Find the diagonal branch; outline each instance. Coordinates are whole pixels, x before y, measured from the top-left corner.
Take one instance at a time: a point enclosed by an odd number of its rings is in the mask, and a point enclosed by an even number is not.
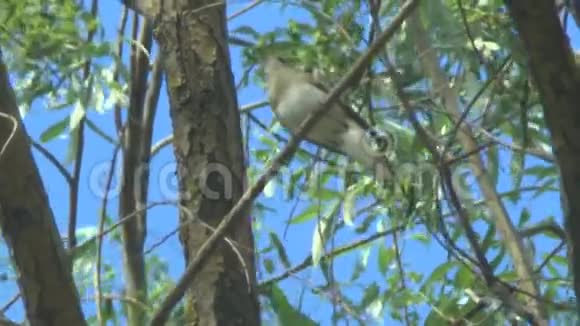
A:
[[[303,121],[296,132],[282,152],[273,160],[271,165],[265,173],[261,175],[255,184],[247,190],[236,204],[222,220],[215,231],[199,249],[197,254],[187,267],[185,273],[178,281],[175,287],[162,302],[153,316],[151,325],[158,326],[164,325],[168,319],[171,311],[184,295],[188,286],[193,280],[200,269],[202,262],[214,248],[236,216],[248,207],[260,195],[268,181],[274,176],[284,163],[290,159],[304,136],[314,125],[321,116],[330,109],[332,103],[351,85],[358,81],[374,56],[382,50],[385,44],[395,33],[403,22],[413,11],[417,6],[420,0],[408,0],[401,8],[400,12],[393,20],[391,24],[376,40],[374,44],[356,61],[348,72],[330,92],[323,104]]]
[[[554,1],[511,0],[505,2],[527,56],[527,62],[542,104],[544,116],[551,140],[555,158],[560,170],[561,186],[561,202],[569,244],[570,272],[573,275],[577,309],[576,313],[580,313],[580,201],[578,201],[580,194],[580,136],[579,128],[580,112],[577,107],[580,102],[580,77],[578,65],[575,60],[569,37],[560,22]]]

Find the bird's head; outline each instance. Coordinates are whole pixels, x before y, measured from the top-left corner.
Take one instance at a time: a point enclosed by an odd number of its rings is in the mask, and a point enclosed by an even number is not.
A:
[[[285,68],[287,66],[281,58],[276,56],[271,55],[266,57],[263,64],[264,73],[266,78],[273,75],[274,74],[278,71]]]

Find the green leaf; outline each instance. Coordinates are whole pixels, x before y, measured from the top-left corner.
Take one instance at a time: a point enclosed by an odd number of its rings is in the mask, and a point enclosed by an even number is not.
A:
[[[86,119],[85,121],[90,130],[94,132],[106,141],[113,145],[117,145],[117,140],[110,136],[98,126],[91,120],[90,119]]]
[[[497,185],[499,176],[500,169],[499,154],[499,146],[492,146],[487,149],[488,157],[487,171],[494,185]]]
[[[499,249],[499,251],[496,257],[490,260],[490,266],[494,269],[498,267],[503,260],[506,252],[506,248],[505,246],[501,246]]]
[[[556,175],[556,171],[554,167],[555,166],[545,166],[537,165],[532,167],[525,169],[525,174],[527,175],[531,175],[536,177],[540,180],[547,177]]]
[[[69,117],[67,117],[62,120],[54,124],[48,128],[40,135],[40,139],[42,143],[45,143],[49,141],[62,134],[66,129],[69,124]]]
[[[268,298],[272,307],[272,309],[278,317],[279,325],[284,326],[314,326],[318,324],[301,312],[296,309],[289,303],[287,298],[282,290],[278,286],[274,284],[271,288],[268,294]]]
[[[276,187],[276,183],[277,183],[275,178],[271,178],[264,188],[263,193],[266,198],[270,198],[273,197]]]
[[[523,180],[525,164],[525,154],[518,152],[514,152],[512,156],[511,165],[510,163],[511,170],[510,170],[512,178],[512,182],[515,189],[520,188]],[[518,192],[517,200],[519,198],[520,191]]]
[[[496,230],[494,224],[490,224],[486,233],[481,243],[481,247],[484,253],[488,251],[489,248],[495,244],[496,246],[498,242],[494,241],[495,239]]]
[[[271,243],[274,247],[275,248],[280,259],[285,268],[290,268],[291,266],[289,259],[286,252],[285,248],[279,238],[278,235],[272,232],[269,232],[269,235]]]
[[[370,303],[367,308],[366,310],[373,319],[379,321],[382,314],[383,308],[383,303],[381,299],[377,297],[377,299]]]
[[[423,232],[418,232],[413,234],[412,234],[410,238],[418,241],[424,244],[429,244],[429,238],[427,234]]]
[[[248,25],[242,25],[233,30],[232,33],[239,34],[247,35],[252,37],[255,39],[257,39],[262,35],[258,32],[252,27]]]
[[[273,261],[269,258],[265,258],[263,261],[264,267],[266,271],[270,274],[272,274],[275,270],[275,265]]]
[[[69,125],[70,130],[75,130],[79,123],[85,116],[85,109],[81,103],[80,101],[76,101],[73,111],[70,116]]]
[[[347,226],[354,226],[353,219],[355,212],[355,206],[356,198],[359,193],[361,189],[360,187],[352,186],[347,190],[344,200],[343,205],[343,217],[344,221]]]
[[[314,229],[313,236],[311,251],[313,266],[317,266],[321,258],[324,253],[324,247],[326,240],[325,234],[326,234],[327,223],[326,219],[321,219],[316,225]]]
[[[394,249],[392,248],[388,248],[383,244],[379,246],[378,258],[378,262],[379,270],[383,275],[385,275],[389,265],[392,261],[396,254]]]
[[[95,111],[99,113],[104,113],[105,111],[105,105],[104,107],[105,101],[105,95],[103,89],[100,87],[95,87],[93,97]]]
[[[531,214],[528,209],[524,207],[521,212],[520,214],[520,218],[518,222],[518,225],[520,228],[526,225],[526,223],[530,220],[531,216]]]
[[[455,283],[456,287],[462,289],[468,287],[472,287],[473,285],[472,283],[474,279],[474,277],[472,273],[468,268],[463,265],[460,265],[458,270],[455,276]]]
[[[439,282],[443,284],[445,283],[446,277],[452,268],[456,267],[458,265],[453,261],[449,261],[438,266],[433,270],[431,274],[426,281],[426,284],[431,284],[435,282]]]
[[[303,210],[302,213],[294,217],[290,222],[290,224],[298,224],[306,222],[318,216],[319,216],[321,209],[319,205],[312,204],[312,205]]]
[[[67,152],[65,160],[65,163],[68,164],[72,162],[76,159],[78,149],[79,141],[79,133],[77,132],[71,132],[74,130],[71,130]]]
[[[369,246],[365,246],[367,247],[362,248],[359,252],[358,258],[354,267],[350,280],[353,281],[359,278],[362,273],[363,272],[367,269],[368,263],[368,259],[370,255],[371,247]]]
[[[364,291],[363,297],[361,301],[361,307],[367,307],[379,297],[380,289],[376,282],[372,282]]]

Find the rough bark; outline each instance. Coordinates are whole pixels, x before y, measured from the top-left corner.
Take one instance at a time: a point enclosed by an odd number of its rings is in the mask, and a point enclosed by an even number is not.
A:
[[[543,106],[544,117],[551,136],[552,146],[560,171],[563,198],[562,203],[569,244],[570,267],[574,280],[574,289],[576,296],[578,310],[580,314],[580,200],[580,132],[580,76],[569,41],[558,18],[554,1],[536,0],[514,0],[505,1],[528,56],[528,63]]]
[[[3,235],[10,250],[13,262],[18,272],[18,283],[22,295],[27,318],[30,325],[56,326],[67,325],[86,325],[81,308],[78,294],[73,279],[69,261],[66,257],[63,244],[60,238],[43,184],[31,153],[27,134],[19,114],[14,94],[8,79],[6,67],[0,59],[0,152],[5,148],[0,157],[0,225]],[[18,128],[12,136],[14,121]]]
[[[198,249],[206,240],[220,221],[240,198],[244,189],[245,172],[240,119],[228,49],[226,42],[227,36],[225,6],[216,4],[213,0],[195,2],[195,7],[191,7],[186,1],[176,1],[176,7],[164,12],[158,19],[155,34],[165,58],[165,66],[170,104],[170,113],[174,130],[174,147],[178,168],[181,210],[180,219],[183,224],[180,235],[187,264],[194,258]],[[259,307],[256,293],[253,243],[250,218],[247,211],[230,228],[227,235],[230,242],[222,241],[204,263],[202,270],[191,284],[187,300],[186,318],[188,325],[260,325]]]

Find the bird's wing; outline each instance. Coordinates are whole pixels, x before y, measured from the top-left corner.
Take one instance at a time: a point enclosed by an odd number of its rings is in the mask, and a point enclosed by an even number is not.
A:
[[[342,110],[345,115],[353,120],[360,127],[364,130],[369,130],[370,126],[367,121],[363,118],[349,106],[345,104],[339,99],[334,103]],[[311,76],[309,76],[310,78],[308,79],[311,84],[317,88],[328,94],[329,92],[328,88],[320,81],[316,80]]]

